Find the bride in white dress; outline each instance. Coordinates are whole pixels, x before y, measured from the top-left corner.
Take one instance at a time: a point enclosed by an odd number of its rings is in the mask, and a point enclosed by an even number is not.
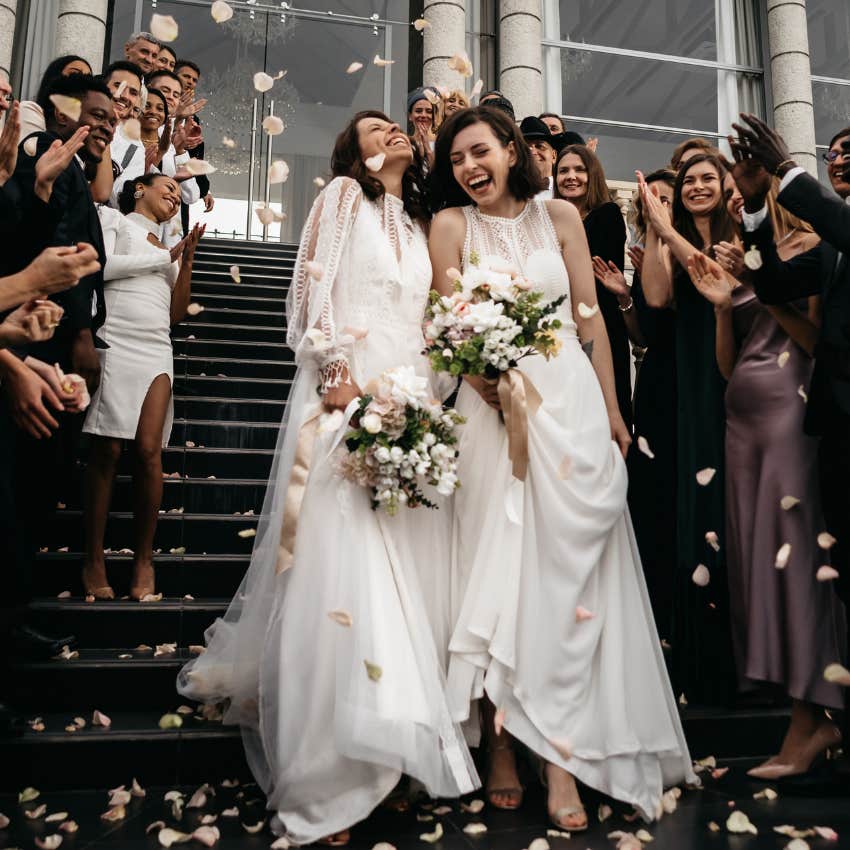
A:
[[[528,422],[529,465],[525,482],[513,478],[495,387],[479,379],[465,379],[456,406],[467,419],[459,444],[462,487],[456,495],[455,565],[460,592],[450,646],[449,697],[455,719],[469,722],[473,744],[480,733],[474,703],[480,699],[485,740],[491,756],[486,796],[498,808],[518,808],[523,797],[513,758],[512,736],[540,757],[549,790],[548,813],[558,828],[581,832],[588,824],[573,777],[608,795],[631,804],[647,819],[655,818],[665,786],[696,781],[658,641],[626,503],[627,475],[623,455],[630,441],[617,406],[609,344],[596,301],[593,272],[582,222],[567,202],[533,200],[537,182],[522,137],[502,113],[485,107],[461,112],[443,127],[436,143],[431,200],[443,209],[433,220],[429,243],[437,290],[448,292],[447,268],[467,269],[472,251],[510,263],[550,300],[567,295],[558,312],[562,351],[549,361],[538,355],[524,358],[519,366],[542,395],[542,405]]]
[[[437,650],[420,584],[449,573],[451,510],[402,509],[393,517],[371,510],[369,491],[341,479],[329,454],[333,434],[318,428],[300,507],[291,568],[281,554],[285,502],[297,494],[299,446],[319,410],[343,410],[369,380],[394,367],[412,364],[423,377],[431,375],[423,350],[422,320],[432,277],[421,213],[425,212],[414,178],[413,152],[406,135],[380,112],[358,113],[338,138],[332,160],[333,180],[316,199],[302,237],[287,306],[288,340],[298,364],[248,572],[226,614],[207,630],[207,651],[180,671],[177,690],[201,701],[230,700],[224,722],[240,723],[250,768],[267,795],[273,830],[300,845],[322,839],[337,846],[348,841],[348,828],[364,818],[391,792],[403,773],[419,779],[434,796],[458,796],[480,785],[460,728],[452,722],[446,698],[441,651]],[[350,626],[328,616],[330,612],[347,612]]]

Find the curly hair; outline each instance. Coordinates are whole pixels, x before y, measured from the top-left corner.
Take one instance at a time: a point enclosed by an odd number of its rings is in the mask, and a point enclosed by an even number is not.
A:
[[[539,176],[528,146],[515,123],[504,111],[486,105],[462,110],[453,114],[441,127],[436,138],[434,161],[429,180],[429,202],[433,213],[448,207],[464,206],[474,203],[455,178],[450,157],[452,145],[457,135],[465,129],[475,124],[486,124],[501,145],[506,148],[513,142],[517,162],[509,170],[507,185],[510,192],[518,200],[529,200],[546,187],[546,182]]]
[[[374,201],[384,196],[385,190],[384,186],[366,167],[360,147],[358,133],[358,125],[363,119],[374,118],[391,123],[391,119],[382,112],[375,110],[364,110],[355,114],[336,139],[331,159],[331,170],[334,177],[342,176],[349,177],[357,181],[366,197]],[[423,163],[414,145],[413,147],[413,162],[404,173],[402,181],[402,198],[405,210],[411,218],[425,225],[430,219],[423,191]]]

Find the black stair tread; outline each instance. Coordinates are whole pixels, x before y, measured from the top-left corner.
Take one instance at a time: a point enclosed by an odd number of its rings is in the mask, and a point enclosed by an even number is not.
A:
[[[197,297],[206,304],[213,302],[221,301],[227,304],[240,304],[248,301],[255,302],[262,302],[270,306],[280,306],[283,300],[282,298],[265,297],[249,295],[241,295],[233,294],[229,293],[207,293],[201,297],[198,293],[194,293],[192,297]],[[251,310],[251,312],[263,312],[260,310]],[[209,306],[205,306],[205,309],[214,309]]]
[[[99,613],[116,612],[142,614],[153,611],[157,612],[178,613],[183,611],[217,613],[226,608],[231,599],[209,597],[200,599],[189,600],[182,598],[164,598],[157,602],[142,603],[134,600],[117,599],[88,603],[80,598],[68,598],[64,599],[40,597],[36,597],[28,603],[31,610],[44,612],[83,611]]]
[[[235,427],[270,429],[279,429],[279,424],[272,422],[264,422],[212,419],[182,418],[175,418],[173,421],[175,425],[181,424],[186,425],[225,427],[229,428]],[[237,451],[237,449],[231,449],[231,451]]]
[[[190,327],[193,330],[205,328],[209,328],[217,330],[222,329],[230,329],[248,331],[268,331],[270,328],[284,334],[286,330],[285,326],[273,326],[214,323],[193,322]],[[190,326],[182,325],[185,329]],[[187,339],[186,336],[181,339]],[[203,339],[200,341],[207,341]],[[198,338],[193,335],[194,338]]]
[[[196,656],[190,653],[188,647],[178,647],[175,652],[156,656],[154,646],[149,650],[139,650],[134,647],[119,647],[83,648],[78,650],[79,657],[69,660],[60,659],[11,661],[12,668],[16,670],[91,669],[125,668],[129,666],[135,667],[178,668],[183,666],[187,661]],[[120,658],[121,655],[131,655],[133,658]]]
[[[256,358],[238,358],[188,354],[174,354],[174,360],[193,362],[201,362],[213,364],[225,364],[229,363],[242,364],[253,364],[273,366],[292,366],[296,365],[294,360],[271,360]]]
[[[166,553],[154,553],[154,565],[159,566],[170,563],[184,565],[196,563],[203,565],[211,561],[236,563],[248,565],[251,556],[244,553],[224,553],[209,555],[188,552],[181,555]],[[47,551],[38,554],[38,560],[54,560],[75,561],[84,557],[84,552],[70,550],[66,552]],[[105,555],[107,565],[111,562],[132,562],[133,555],[111,552]]]
[[[216,307],[206,307],[204,304],[204,310],[198,315],[202,315],[205,312],[220,314],[228,313],[236,315],[255,315],[282,316],[285,314],[281,311],[249,310],[245,310]],[[194,317],[190,317],[183,322],[187,322]]]
[[[188,522],[199,521],[243,522],[247,520],[255,520],[260,518],[256,515],[242,516],[214,513],[207,514],[201,513],[163,513],[159,514],[159,522],[184,520]],[[110,511],[109,515],[111,518],[132,519],[134,515],[131,511],[120,511],[114,512]],[[59,512],[59,516],[66,517],[82,517],[82,511],[75,509],[67,509]],[[228,451],[234,452],[233,448]]]
[[[168,446],[162,451],[169,452],[189,452],[194,453],[198,452],[219,453],[225,453],[232,456],[237,450],[241,454],[266,455],[273,455],[274,449],[255,449],[249,448],[236,450],[232,448],[195,446],[196,447],[174,446]]]
[[[175,376],[175,384],[179,381],[219,381],[223,380],[231,382],[235,379],[224,375],[190,375],[183,375]],[[284,384],[292,384],[292,379],[274,378],[266,378],[246,377],[240,376],[238,380],[240,384],[251,382],[251,383],[267,385]]]

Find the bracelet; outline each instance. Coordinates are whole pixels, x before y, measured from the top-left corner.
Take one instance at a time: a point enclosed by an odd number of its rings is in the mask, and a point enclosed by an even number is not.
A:
[[[627,305],[625,306],[618,304],[618,309],[623,313],[627,313],[631,311],[633,307],[633,299],[634,298],[630,297]]]
[[[784,176],[779,174],[784,166],[794,167],[797,163],[792,159],[785,159],[777,165],[776,169],[774,170],[773,174],[777,176]]]

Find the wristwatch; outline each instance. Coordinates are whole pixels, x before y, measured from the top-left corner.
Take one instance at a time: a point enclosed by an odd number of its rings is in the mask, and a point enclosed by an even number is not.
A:
[[[618,303],[618,309],[623,313],[627,313],[631,311],[633,307],[633,298],[629,297],[628,303],[624,306]]]

